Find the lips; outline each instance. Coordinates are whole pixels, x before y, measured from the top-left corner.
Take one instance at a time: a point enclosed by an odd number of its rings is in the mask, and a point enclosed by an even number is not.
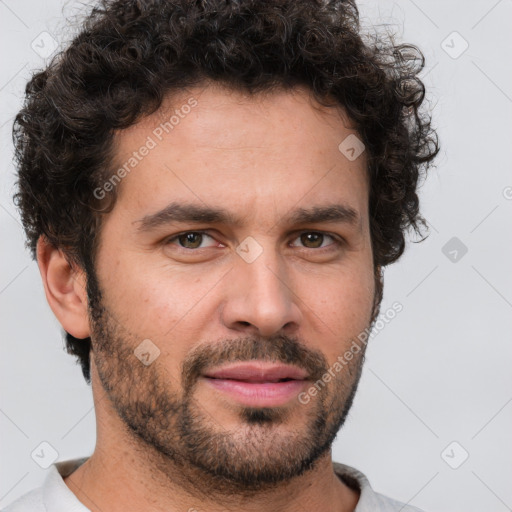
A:
[[[204,377],[215,379],[227,379],[248,382],[260,383],[269,382],[273,383],[291,380],[304,380],[308,378],[307,372],[295,366],[288,365],[251,362],[249,363],[238,363],[226,366],[216,370],[211,370],[204,373]]]
[[[218,369],[214,369],[204,372],[202,380],[218,393],[245,406],[258,407],[274,407],[283,406],[291,402],[305,386],[308,379],[307,372],[295,366],[268,363],[264,362],[233,363]]]

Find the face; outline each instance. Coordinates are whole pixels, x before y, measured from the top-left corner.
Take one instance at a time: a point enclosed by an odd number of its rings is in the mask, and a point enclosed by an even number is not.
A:
[[[350,160],[337,147],[354,131],[340,109],[320,107],[303,89],[249,97],[211,85],[178,96],[138,124],[116,135],[116,171],[124,166],[115,207],[104,219],[95,266],[88,288],[93,350],[92,358],[99,380],[119,416],[138,445],[156,451],[170,465],[185,473],[195,471],[231,490],[257,490],[301,474],[315,461],[326,454],[351,405],[363,363],[364,345],[345,356],[372,320],[375,286],[368,214],[368,188],[365,154]]]

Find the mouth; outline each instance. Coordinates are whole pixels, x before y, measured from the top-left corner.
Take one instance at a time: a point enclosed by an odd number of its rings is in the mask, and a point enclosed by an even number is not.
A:
[[[308,373],[301,368],[294,366],[253,361],[253,362],[231,364],[218,369],[206,371],[202,377],[205,383],[225,396],[243,405],[255,407],[275,407],[284,405],[298,395],[308,381]]]

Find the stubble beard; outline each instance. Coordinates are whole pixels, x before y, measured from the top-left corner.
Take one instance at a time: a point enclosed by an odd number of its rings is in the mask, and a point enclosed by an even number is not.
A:
[[[334,379],[317,387],[319,391],[307,406],[298,402],[288,407],[258,408],[238,406],[238,428],[225,430],[195,398],[195,390],[204,367],[234,361],[264,360],[296,365],[307,370],[313,384],[320,381],[329,369],[327,361],[321,352],[311,350],[294,338],[279,336],[264,340],[257,337],[248,337],[218,341],[200,346],[186,356],[179,378],[169,375],[164,361],[157,359],[147,367],[134,355],[134,350],[145,337],[132,334],[118,322],[103,302],[98,284],[94,277],[88,280],[89,309],[92,329],[92,356],[100,382],[118,416],[122,421],[141,460],[153,473],[153,480],[170,479],[192,493],[210,497],[231,495],[249,496],[264,490],[269,490],[314,468],[316,463],[328,452],[351,407],[360,378],[364,359],[365,346]],[[172,340],[166,340],[166,344],[172,347]]]

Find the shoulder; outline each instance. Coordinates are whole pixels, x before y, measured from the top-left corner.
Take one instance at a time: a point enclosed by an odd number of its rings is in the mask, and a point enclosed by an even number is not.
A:
[[[377,510],[384,512],[425,512],[418,508],[393,499],[389,497],[383,495],[379,493],[374,493],[374,498],[376,503],[379,507]]]
[[[333,462],[333,467],[336,474],[348,485],[352,488],[360,491],[360,497],[358,503],[354,512],[425,512],[417,508],[398,501],[374,491],[365,475],[358,470],[350,466],[341,463]]]
[[[42,491],[42,487],[39,487],[28,492],[20,497],[5,508],[0,511],[1,512],[47,512],[43,502]]]
[[[73,472],[79,466],[86,461],[88,457],[53,463],[46,471],[46,475],[41,486],[27,492],[3,509],[0,512],[55,512],[60,511],[89,512],[89,509],[85,508],[64,482],[63,477],[67,476]]]

